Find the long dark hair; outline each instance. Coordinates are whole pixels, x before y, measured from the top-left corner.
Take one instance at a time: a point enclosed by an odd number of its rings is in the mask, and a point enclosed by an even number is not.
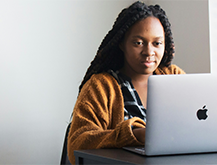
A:
[[[127,8],[123,9],[116,20],[112,28],[105,37],[102,42],[98,49],[98,50],[94,59],[91,63],[87,71],[79,88],[79,93],[83,86],[90,78],[94,74],[98,73],[105,72],[110,69],[114,71],[118,70],[123,67],[124,61],[124,56],[123,52],[119,49],[119,44],[123,39],[125,35],[129,28],[133,26],[136,22],[148,17],[153,16],[159,19],[164,29],[165,35],[165,50],[164,55],[160,64],[160,66],[164,66],[168,67],[170,65],[174,55],[174,44],[171,29],[171,25],[168,19],[164,10],[158,5],[152,6],[154,5],[146,6],[143,2],[137,1]]]

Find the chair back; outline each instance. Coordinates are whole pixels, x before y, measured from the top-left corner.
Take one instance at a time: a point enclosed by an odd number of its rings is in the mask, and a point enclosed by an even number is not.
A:
[[[71,124],[71,122],[70,122],[67,127],[66,131],[65,136],[63,147],[61,159],[60,165],[71,165],[71,164],[68,158],[67,151],[67,139],[69,131]]]

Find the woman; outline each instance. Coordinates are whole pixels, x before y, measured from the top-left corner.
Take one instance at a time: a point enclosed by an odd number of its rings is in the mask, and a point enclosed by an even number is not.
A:
[[[146,112],[147,87],[148,77],[154,74],[184,74],[185,72],[175,65],[170,65],[174,55],[174,44],[169,22],[165,13],[158,5],[152,6],[147,6],[141,2],[135,2],[129,7],[122,10],[112,28],[105,37],[102,42],[95,57],[87,71],[85,76],[79,88],[79,95],[73,111],[73,116],[70,130],[68,138],[68,156],[71,163],[74,164],[74,158],[73,151],[83,149],[114,148],[120,148],[124,146],[135,145],[144,145],[145,140]]]

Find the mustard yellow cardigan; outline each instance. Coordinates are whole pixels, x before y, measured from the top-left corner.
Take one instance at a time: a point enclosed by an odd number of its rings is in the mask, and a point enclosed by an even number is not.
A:
[[[87,82],[86,82],[81,91],[77,99],[73,112],[73,116],[69,133],[68,138],[68,142],[67,146],[68,150],[68,156],[71,163],[74,164],[75,162],[74,154],[74,150],[90,149],[109,148],[120,148],[124,146],[129,146],[142,145],[134,136],[132,132],[131,126],[136,127],[145,127],[146,123],[141,119],[137,117],[124,121],[124,102],[121,90],[117,82],[110,74],[106,73],[94,74]],[[157,74],[184,74],[185,72],[175,65],[169,66],[171,67],[157,68],[155,72]]]

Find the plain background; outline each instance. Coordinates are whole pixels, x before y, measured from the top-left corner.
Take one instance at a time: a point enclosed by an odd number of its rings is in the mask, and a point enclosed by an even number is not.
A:
[[[0,114],[0,164],[59,164],[61,155],[66,126],[69,121],[78,92],[78,87],[103,38],[111,28],[119,12],[125,7],[129,6],[135,0],[0,0]],[[173,63],[177,64],[188,73],[217,73],[217,59],[215,55],[217,51],[216,45],[217,27],[216,11],[217,3],[213,0],[146,0],[147,4],[152,4],[159,3],[166,11],[172,25],[173,33],[176,46],[176,55]]]

